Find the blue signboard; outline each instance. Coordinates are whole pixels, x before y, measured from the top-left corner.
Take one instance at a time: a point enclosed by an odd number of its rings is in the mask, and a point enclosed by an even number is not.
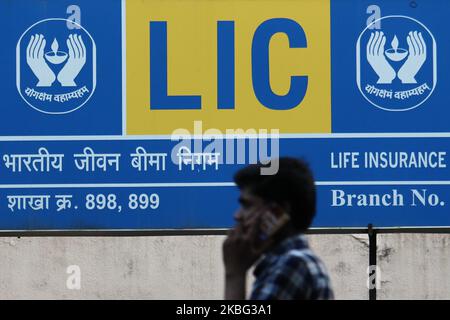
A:
[[[0,90],[0,230],[119,230],[225,228],[232,226],[239,192],[233,182],[234,173],[248,164],[282,156],[303,158],[312,166],[318,191],[318,212],[313,227],[364,227],[371,223],[377,227],[450,227],[450,180],[449,69],[450,44],[446,18],[450,13],[450,2],[442,0],[413,1],[307,0],[266,2],[257,8],[244,1],[236,0],[233,7],[227,1],[189,2],[150,0],[139,1],[74,1],[0,0],[0,28],[7,31],[2,38]]]
[[[102,2],[78,1],[75,6],[73,1],[29,1],[25,0],[11,1],[1,0],[0,5],[0,26],[2,30],[2,48],[0,55],[2,74],[1,84],[2,104],[0,122],[0,136],[35,136],[94,135],[113,135],[122,133],[121,112],[122,108],[121,53],[121,1],[110,0],[106,6]],[[100,15],[106,18],[100,20]]]

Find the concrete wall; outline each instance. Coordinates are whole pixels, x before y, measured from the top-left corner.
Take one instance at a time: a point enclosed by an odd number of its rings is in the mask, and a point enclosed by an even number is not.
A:
[[[71,299],[75,298],[94,299],[221,299],[223,295],[223,269],[221,255],[222,236],[170,236],[166,237],[95,237],[0,238],[0,299]],[[381,270],[381,287],[378,294],[379,299],[415,298],[434,299],[450,299],[450,235],[379,235],[378,257]],[[366,235],[310,235],[309,240],[311,245],[322,258],[330,271],[337,299],[368,299],[367,286],[368,240]],[[81,273],[81,290],[69,290],[65,284],[69,276],[66,272],[69,265],[79,265]],[[250,274],[249,282],[253,281]]]
[[[434,235],[404,234],[402,235],[382,235],[378,241],[378,258],[381,274],[381,287],[378,295],[380,299],[450,299],[450,235]]]

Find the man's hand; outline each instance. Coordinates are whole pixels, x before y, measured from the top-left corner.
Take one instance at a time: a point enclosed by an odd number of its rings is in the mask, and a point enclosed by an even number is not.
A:
[[[244,221],[238,222],[235,227],[230,230],[226,239],[223,244],[223,258],[225,269],[225,298],[234,300],[239,299],[245,299],[246,285],[246,275],[247,271],[261,254],[261,250],[257,248],[260,242],[259,234],[262,212],[262,208],[257,208],[248,214],[249,218]]]
[[[256,260],[261,253],[257,248],[260,241],[259,236],[260,227],[262,212],[262,208],[256,208],[253,212],[249,213],[250,217],[247,221],[241,223],[237,223],[236,226],[229,231],[227,239],[223,242],[223,257],[226,274],[241,274],[246,272]]]

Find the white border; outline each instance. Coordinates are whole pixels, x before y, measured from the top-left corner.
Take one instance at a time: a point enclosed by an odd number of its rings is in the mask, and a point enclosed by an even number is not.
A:
[[[176,187],[234,187],[236,186],[234,182],[176,182],[172,183],[99,183],[59,184],[0,184],[0,189],[27,189],[60,188],[133,188],[146,187],[144,188],[153,187],[165,188]],[[411,186],[416,185],[420,186],[425,185],[450,185],[450,180],[445,180],[441,181],[316,181],[315,186],[390,186],[394,185],[403,186]]]
[[[108,141],[115,140],[169,140],[178,141],[181,139],[217,139],[217,135],[194,135],[177,135],[174,137],[171,135],[103,135],[69,136],[0,136],[0,141],[70,141],[95,141],[104,140]],[[307,139],[351,139],[380,138],[450,138],[450,132],[437,132],[435,133],[325,133],[311,134],[307,133],[303,134],[271,134],[263,135],[263,139],[296,139],[300,138]],[[240,134],[228,135],[224,134],[222,139],[238,139],[259,138],[259,134]]]
[[[127,102],[126,89],[127,81],[126,76],[127,78],[126,69],[126,0],[121,0],[121,24],[122,44],[121,42],[122,48],[122,136],[126,136],[126,106]]]
[[[17,43],[16,50],[16,86],[19,93],[23,100],[30,106],[37,111],[46,114],[53,114],[51,115],[60,114],[67,114],[76,111],[89,101],[95,91],[96,87],[96,45],[94,40],[90,33],[81,25],[73,21],[67,19],[61,18],[47,18],[39,21],[30,26],[27,30],[23,32]],[[93,86],[92,91],[88,98],[79,106],[71,110],[63,112],[52,112],[44,111],[34,106],[30,103],[24,98],[20,89],[20,59],[21,61],[20,52],[20,45],[22,41],[23,36],[31,29],[35,26],[41,23],[48,21],[66,21],[76,25],[82,29],[90,38],[92,43],[92,47],[93,61],[92,60],[93,68]]]
[[[380,18],[374,21],[365,28],[359,35],[356,47],[356,59],[357,64],[356,68],[357,78],[357,85],[359,90],[365,99],[370,103],[376,107],[385,111],[399,112],[412,110],[418,107],[427,101],[434,91],[437,84],[438,79],[437,74],[437,45],[434,37],[430,30],[421,22],[413,18],[407,16],[399,15],[391,15]],[[368,28],[377,22],[388,18],[403,18],[411,20],[421,25],[428,32],[431,37],[433,41],[433,87],[431,91],[427,97],[421,102],[415,106],[403,109],[389,109],[385,107],[382,107],[373,102],[366,96],[361,88],[361,79],[360,81],[361,72],[360,41],[362,36]]]

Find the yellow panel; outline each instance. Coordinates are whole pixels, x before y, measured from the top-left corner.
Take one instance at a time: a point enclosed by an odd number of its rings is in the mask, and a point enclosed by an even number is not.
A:
[[[171,134],[174,129],[181,128],[192,129],[194,120],[203,120],[203,129],[216,128],[222,131],[226,129],[279,129],[281,133],[331,133],[330,5],[328,0],[270,1],[182,1],[134,0],[126,2],[127,52],[127,134],[136,135],[159,134]],[[270,78],[272,90],[280,96],[289,92],[290,77],[294,75],[307,75],[309,83],[305,98],[298,106],[290,110],[281,111],[268,109],[258,101],[253,90],[251,67],[251,49],[254,32],[261,23],[271,18],[288,18],[296,21],[302,26],[306,34],[308,44],[307,48],[289,48],[287,36],[280,33],[273,36],[270,45]],[[168,95],[202,95],[202,110],[150,110],[150,54],[149,21],[167,21],[168,55]],[[234,110],[217,110],[217,21],[231,20],[235,22],[236,101]]]

